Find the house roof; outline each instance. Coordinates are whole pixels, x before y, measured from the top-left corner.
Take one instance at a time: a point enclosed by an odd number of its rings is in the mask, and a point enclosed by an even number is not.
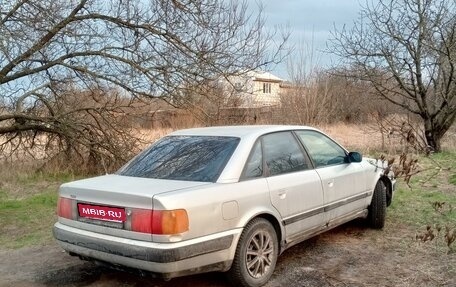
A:
[[[262,71],[251,71],[247,73],[249,74],[248,75],[252,77],[254,81],[260,81],[279,82],[283,82],[284,80],[268,72]]]

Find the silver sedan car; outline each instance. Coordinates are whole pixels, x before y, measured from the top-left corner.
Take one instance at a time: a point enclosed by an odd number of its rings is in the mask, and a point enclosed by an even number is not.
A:
[[[358,152],[350,152],[319,130],[303,126],[232,126],[189,129],[175,132],[161,139],[135,157],[116,173],[62,184],[59,191],[58,220],[53,229],[54,236],[62,247],[71,254],[87,259],[149,271],[168,279],[174,277],[210,271],[226,271],[235,286],[260,286],[266,283],[274,271],[278,255],[294,244],[356,218],[365,218],[373,228],[382,228],[385,222],[386,208],[392,201],[396,181],[372,160],[364,159]]]

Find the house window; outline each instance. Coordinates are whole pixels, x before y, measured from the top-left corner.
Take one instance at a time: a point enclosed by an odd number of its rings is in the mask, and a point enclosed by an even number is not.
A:
[[[271,92],[271,83],[263,83],[263,93],[265,93],[270,94]]]

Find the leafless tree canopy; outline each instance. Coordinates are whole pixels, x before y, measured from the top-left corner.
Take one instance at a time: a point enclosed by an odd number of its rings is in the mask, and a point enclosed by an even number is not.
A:
[[[333,68],[325,70],[318,65],[319,59],[318,53],[310,46],[309,47],[302,43],[294,57],[286,64],[290,82],[285,84],[281,94],[281,108],[284,119],[288,123],[312,125],[327,124],[341,121],[358,123],[365,122],[374,115],[378,114],[383,117],[389,113],[393,113],[399,108],[391,109],[392,104],[380,97],[376,96],[372,98],[366,96],[372,92],[373,88],[371,84],[346,75],[347,69],[338,70]]]
[[[420,117],[424,124],[427,144],[435,151],[440,151],[440,140],[456,119],[456,2],[452,0],[380,0],[378,1],[368,1],[362,10],[360,19],[354,23],[354,27],[350,29],[343,28],[334,32],[330,50],[344,59],[349,71],[357,71],[351,75],[371,83],[375,87],[375,92],[391,102]]]
[[[102,91],[108,91],[125,100],[113,102],[122,105],[126,103],[125,99],[134,97],[167,98],[186,89],[220,76],[225,77],[260,67],[269,63],[279,61],[286,35],[274,35],[264,32],[261,11],[256,14],[248,15],[246,3],[234,1],[202,0],[182,0],[178,1],[156,0],[114,0],[110,1],[94,0],[0,0],[0,133],[10,144],[12,138],[29,137],[36,132],[67,139],[67,146],[76,138],[90,138],[107,128],[98,120],[104,118],[107,124],[112,113],[112,100],[102,100],[103,104],[92,107],[85,105],[61,107],[66,103],[64,95],[76,91],[84,95],[97,95]],[[79,129],[79,119],[88,117],[77,113],[82,109],[86,113],[90,108],[99,115],[90,125],[90,129]],[[78,131],[70,137],[64,126]],[[70,111],[74,117],[67,116]]]

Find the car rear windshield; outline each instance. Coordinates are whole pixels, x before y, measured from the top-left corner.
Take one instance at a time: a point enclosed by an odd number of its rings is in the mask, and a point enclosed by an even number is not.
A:
[[[215,182],[237,146],[240,138],[232,137],[204,136],[169,136],[160,140],[134,158],[117,172],[118,174],[128,176],[148,178],[167,179],[191,181]]]

